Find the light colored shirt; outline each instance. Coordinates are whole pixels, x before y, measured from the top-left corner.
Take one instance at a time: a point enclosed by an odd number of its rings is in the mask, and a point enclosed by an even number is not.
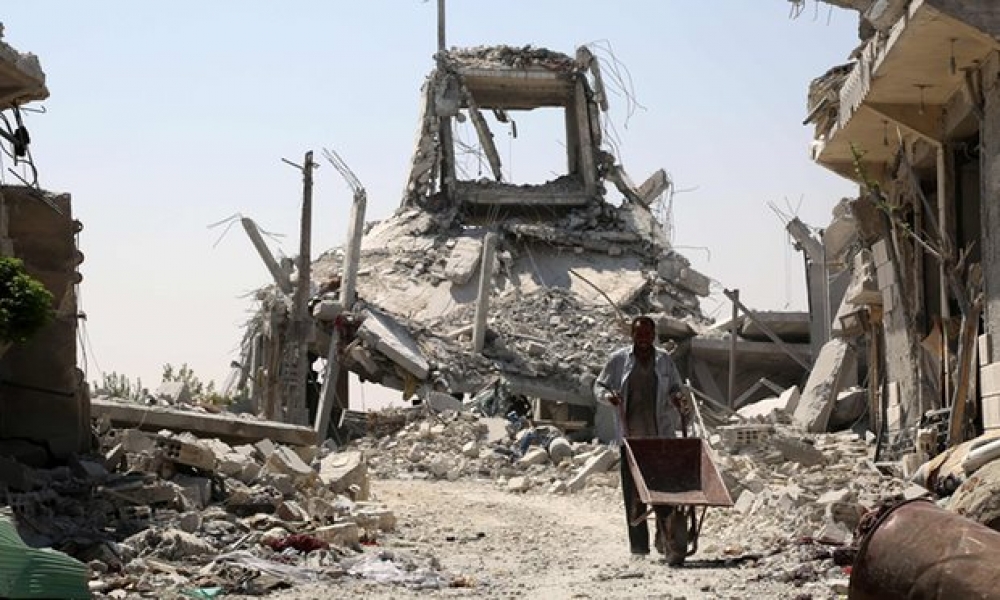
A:
[[[628,430],[629,405],[632,400],[631,386],[633,373],[636,367],[636,358],[631,345],[619,349],[612,354],[595,383],[593,390],[595,400],[603,404],[610,405],[611,390],[617,392],[623,400],[617,408],[617,436],[616,441],[620,442],[625,437],[633,437]],[[671,396],[680,389],[681,379],[675,364],[667,352],[659,348],[655,348],[655,376],[656,386],[655,393],[650,393],[650,398],[655,398],[654,411],[655,437],[674,438],[681,427],[680,413],[670,400]]]

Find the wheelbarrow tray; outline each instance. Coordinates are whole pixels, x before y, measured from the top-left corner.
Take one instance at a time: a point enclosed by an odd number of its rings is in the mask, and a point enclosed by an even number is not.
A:
[[[625,438],[624,443],[625,452],[638,495],[642,502],[651,506],[668,505],[708,506],[731,507],[733,502],[714,462],[711,457],[710,450],[705,440],[698,438]]]

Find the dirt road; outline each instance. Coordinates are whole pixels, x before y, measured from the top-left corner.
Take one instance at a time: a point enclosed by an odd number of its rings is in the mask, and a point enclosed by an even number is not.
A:
[[[294,589],[272,596],[284,600],[344,597],[385,598],[591,598],[610,599],[643,598],[836,598],[828,584],[806,583],[800,587],[780,581],[789,563],[788,554],[754,561],[725,558],[723,541],[703,536],[701,545],[707,551],[691,558],[685,568],[670,568],[654,554],[644,560],[633,559],[628,552],[619,488],[615,487],[592,487],[573,495],[552,495],[539,490],[516,495],[488,481],[373,480],[373,493],[394,511],[398,519],[397,533],[380,536],[377,545],[365,547],[368,558],[382,556],[411,566],[409,584],[378,583],[371,579],[379,575],[368,562],[368,579],[347,574],[332,584]],[[421,579],[419,567],[431,565],[430,573],[444,574],[446,584],[463,586],[432,589],[428,579]],[[724,521],[739,516],[727,510],[713,509],[707,517]]]

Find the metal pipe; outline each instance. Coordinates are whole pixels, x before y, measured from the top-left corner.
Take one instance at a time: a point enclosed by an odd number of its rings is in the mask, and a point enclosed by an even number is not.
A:
[[[996,559],[1000,554],[1000,534],[974,521],[937,507],[933,502],[922,499],[899,504],[882,515],[862,538],[852,570],[848,600],[950,600],[960,598],[998,598]]]

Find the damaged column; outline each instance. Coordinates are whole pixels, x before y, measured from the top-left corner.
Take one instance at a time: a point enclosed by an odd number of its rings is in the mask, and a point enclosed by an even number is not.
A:
[[[482,254],[480,274],[480,281],[475,316],[475,322],[473,334],[473,347],[475,352],[479,353],[483,352],[489,307],[489,302],[493,272],[493,268],[496,245],[496,234],[491,232],[486,235]]]

